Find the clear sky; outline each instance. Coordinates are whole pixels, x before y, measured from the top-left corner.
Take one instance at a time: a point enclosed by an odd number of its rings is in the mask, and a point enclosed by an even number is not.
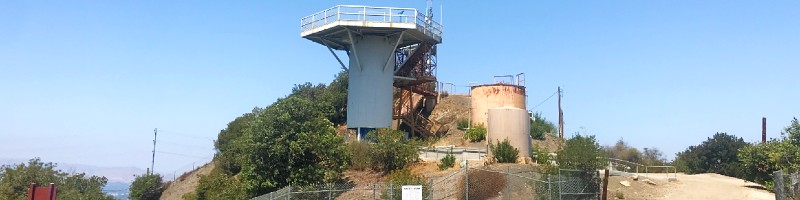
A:
[[[328,83],[339,70],[338,64],[325,47],[299,37],[299,21],[302,17],[338,4],[408,7],[424,9],[425,1],[251,1],[245,2],[189,1],[17,1],[0,1],[0,158],[24,158],[41,157],[46,161],[112,166],[149,167],[154,127],[160,129],[155,171],[165,173],[188,170],[194,161],[199,164],[208,160],[213,153],[212,141],[228,122],[257,106],[262,108],[289,93],[294,83]],[[753,142],[760,139],[761,117],[768,117],[768,137],[778,137],[782,128],[795,116],[800,116],[798,77],[800,68],[800,1],[448,1],[435,1],[435,20],[443,13],[444,41],[439,47],[439,80],[464,85],[473,81],[490,83],[493,75],[526,73],[530,108],[553,94],[558,86],[562,86],[567,136],[582,130],[597,136],[601,144],[612,144],[621,137],[636,147],[658,147],[670,157],[689,146],[698,144],[716,132],[728,132]],[[551,120],[557,119],[557,102],[553,98],[533,109]],[[459,87],[457,93],[467,93],[466,87]]]

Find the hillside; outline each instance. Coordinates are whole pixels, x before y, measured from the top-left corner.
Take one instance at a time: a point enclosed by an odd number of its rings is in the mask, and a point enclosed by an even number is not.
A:
[[[176,180],[174,182],[170,182],[165,185],[165,189],[160,199],[163,200],[179,200],[183,199],[183,195],[185,194],[194,192],[198,184],[200,174],[201,175],[206,175],[210,173],[214,168],[213,162],[205,164],[201,167],[186,173],[182,175]]]

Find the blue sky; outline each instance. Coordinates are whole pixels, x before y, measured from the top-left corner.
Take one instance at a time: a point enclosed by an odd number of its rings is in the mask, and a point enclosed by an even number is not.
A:
[[[289,93],[294,83],[328,83],[339,70],[338,64],[324,46],[299,38],[299,19],[337,4],[346,4],[424,8],[426,2],[420,1],[253,1],[242,2],[152,1],[117,2],[105,1],[0,1],[0,158],[31,158],[37,156],[47,161],[112,166],[150,167],[153,129],[159,128],[159,141],[155,171],[165,173],[188,170],[192,164],[206,162],[213,153],[212,141],[228,122],[253,108],[266,106]],[[689,146],[698,144],[716,132],[727,132],[751,141],[760,140],[760,117],[767,117],[769,137],[778,137],[781,130],[800,110],[796,77],[800,71],[800,2],[796,1],[478,1],[435,1],[435,19],[443,9],[444,41],[439,47],[439,80],[464,85],[474,81],[486,83],[493,81],[491,75],[526,73],[530,107],[549,97],[560,85],[564,90],[564,106],[567,135],[582,130],[597,136],[601,144],[612,144],[621,137],[636,147],[658,147],[670,157]],[[557,119],[556,101],[554,97],[535,109],[551,120]],[[459,87],[457,92],[466,93],[466,87]]]

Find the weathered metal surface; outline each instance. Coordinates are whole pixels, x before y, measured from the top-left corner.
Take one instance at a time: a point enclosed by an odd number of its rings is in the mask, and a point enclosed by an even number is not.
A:
[[[525,98],[525,87],[516,85],[500,84],[491,84],[487,85],[483,85],[473,86],[471,89],[471,121],[473,125],[482,124],[487,125],[488,110],[508,106],[521,109],[526,111]]]
[[[523,109],[512,107],[501,107],[488,110],[487,141],[493,143],[507,139],[511,145],[518,149],[520,158],[531,157],[531,141],[529,133],[530,131],[530,120],[528,112]]]

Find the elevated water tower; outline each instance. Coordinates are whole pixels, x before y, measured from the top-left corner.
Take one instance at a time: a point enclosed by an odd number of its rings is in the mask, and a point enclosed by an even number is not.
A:
[[[349,79],[347,110],[347,119],[348,129],[356,131],[360,139],[368,132],[377,128],[392,128],[393,112],[393,86],[427,96],[434,95],[436,82],[435,71],[435,45],[441,43],[442,26],[431,19],[430,7],[427,15],[413,8],[403,8],[339,5],[301,18],[301,37],[326,46],[342,67],[348,71]],[[349,58],[347,67],[333,50],[345,50]]]

